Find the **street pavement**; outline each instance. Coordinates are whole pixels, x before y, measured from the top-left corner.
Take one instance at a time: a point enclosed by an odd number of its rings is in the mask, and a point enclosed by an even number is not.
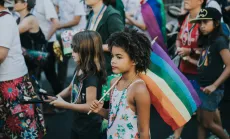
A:
[[[45,114],[45,121],[48,128],[47,127],[47,132],[48,134],[43,138],[46,139],[69,139],[70,137],[72,121],[72,112],[68,109],[66,112],[58,114]],[[151,109],[151,119],[150,123],[151,127],[151,133],[152,139],[164,139],[168,137],[172,132],[171,128],[166,124],[164,122],[160,117],[153,107]],[[197,139],[197,126],[196,117],[194,116],[188,123],[185,127],[183,132],[182,135],[182,139]],[[229,133],[230,131],[230,101],[222,101],[221,105],[220,106],[220,110],[222,118],[224,128],[228,130]],[[71,58],[69,62],[68,71],[68,76],[67,85],[70,83],[75,67],[74,63]],[[49,91],[50,92],[52,91],[50,86],[43,74],[42,75],[41,84],[43,88]]]

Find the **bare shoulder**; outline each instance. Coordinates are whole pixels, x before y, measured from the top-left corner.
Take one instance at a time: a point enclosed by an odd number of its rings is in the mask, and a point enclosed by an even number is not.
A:
[[[140,95],[143,94],[141,95],[145,94],[149,94],[148,88],[147,87],[144,81],[139,79],[140,80],[136,80],[130,87],[130,91],[135,93],[135,95]]]

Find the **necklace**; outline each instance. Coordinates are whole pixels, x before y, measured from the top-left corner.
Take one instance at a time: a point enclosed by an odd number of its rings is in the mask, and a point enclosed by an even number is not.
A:
[[[200,68],[204,63],[207,57],[209,50],[210,46],[206,48],[204,56],[202,53],[204,52],[204,48],[202,51],[200,58],[197,63],[197,67],[199,67]]]
[[[194,27],[195,29],[196,24],[193,24],[191,28],[189,30],[189,23],[190,15],[188,15],[186,19],[186,20],[183,31],[181,37],[182,35],[182,43],[185,47],[186,44],[190,46],[192,42],[192,38],[191,35],[193,31]],[[186,37],[188,38],[185,38]]]
[[[120,104],[122,100],[122,98],[130,85],[131,85],[133,81],[137,75],[135,75],[125,88],[122,93],[120,98],[119,101],[118,105],[119,105],[117,109],[116,108],[115,117],[114,116],[110,125],[110,120],[107,121],[109,121],[108,124],[108,129],[109,129],[113,126],[113,122],[114,123],[118,113],[120,109]],[[112,113],[109,113],[109,118],[111,114]]]
[[[98,14],[95,20],[92,28],[91,28],[92,24],[92,21],[94,14],[93,12],[91,19],[90,17],[89,26],[88,27],[92,29],[93,30],[94,29],[99,17],[102,13],[104,10],[105,6],[106,7],[103,3],[103,5]]]

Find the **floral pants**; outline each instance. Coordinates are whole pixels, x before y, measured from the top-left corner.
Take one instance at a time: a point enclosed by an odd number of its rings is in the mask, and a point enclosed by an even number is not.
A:
[[[40,107],[39,104],[20,104],[20,99],[23,99],[24,96],[31,97],[36,96],[36,92],[35,94],[32,84],[29,79],[29,75],[25,75],[25,76],[12,80],[8,81],[0,82],[0,132],[2,136],[0,138],[2,138],[7,139],[5,138],[14,139],[39,139],[43,137],[46,132],[43,115]]]

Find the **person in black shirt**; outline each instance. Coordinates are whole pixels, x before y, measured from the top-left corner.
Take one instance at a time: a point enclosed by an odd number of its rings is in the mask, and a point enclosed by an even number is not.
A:
[[[223,93],[224,93],[222,85],[227,78],[229,77],[230,73],[230,53],[228,49],[228,42],[227,38],[223,34],[220,23],[221,17],[221,13],[214,8],[206,8],[201,10],[197,19],[190,21],[193,23],[200,23],[200,30],[201,34],[198,39],[198,44],[202,49],[200,55],[200,59],[197,61],[189,57],[188,56],[188,60],[192,63],[198,66],[198,70],[199,78],[198,83],[196,89],[202,103],[197,113],[199,123],[198,134],[198,139],[205,139],[205,128],[209,129],[209,130],[219,138],[224,139],[229,139],[228,135],[226,135],[222,127],[221,122],[216,122],[218,105],[223,97]]]
[[[36,0],[15,0],[14,10],[20,14],[20,16],[17,20],[18,28],[19,28],[20,38],[21,43],[23,52],[30,76],[33,75],[37,76],[36,71],[42,65],[36,61],[39,61],[37,60],[33,60],[37,58],[31,58],[31,57],[27,55],[27,51],[25,50],[30,50],[41,51],[42,48],[38,48],[38,47],[42,47],[46,45],[47,42],[43,33],[39,26],[39,24],[35,16],[33,16],[30,12],[32,8],[34,8]]]
[[[83,31],[85,32],[80,32],[74,35],[72,43],[72,50],[73,48],[72,56],[74,60],[77,64],[77,68],[72,81],[70,85],[60,93],[56,96],[59,98],[50,97],[47,101],[54,100],[50,104],[60,108],[70,109],[76,111],[74,115],[74,122],[73,122],[71,138],[76,139],[100,139],[100,130],[102,121],[102,117],[96,114],[88,115],[86,114],[90,109],[89,105],[96,99],[100,99],[101,95],[102,84],[105,83],[106,77],[105,64],[105,60],[103,54],[102,45],[102,41],[100,36],[98,32],[92,31]],[[66,102],[62,98],[68,97],[66,96],[71,96],[71,103]]]

